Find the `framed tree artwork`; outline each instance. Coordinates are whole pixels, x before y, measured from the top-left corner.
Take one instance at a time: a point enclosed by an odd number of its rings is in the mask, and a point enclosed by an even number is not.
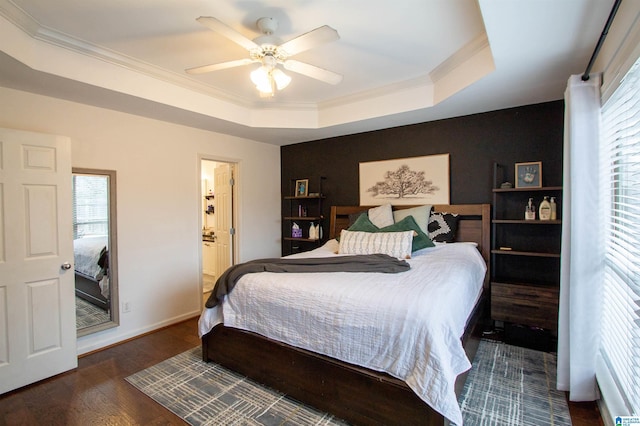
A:
[[[450,200],[449,167],[449,154],[434,155],[382,161],[363,162],[359,163],[359,183],[360,205],[378,205],[388,203],[395,205],[422,204],[449,204]]]

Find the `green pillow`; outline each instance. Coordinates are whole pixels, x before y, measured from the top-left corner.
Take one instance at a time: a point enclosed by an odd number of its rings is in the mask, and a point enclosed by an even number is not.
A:
[[[376,225],[372,223],[367,214],[361,214],[348,229],[349,231],[360,232],[379,232],[380,229]]]
[[[412,252],[423,248],[435,246],[432,240],[421,229],[416,222],[413,216],[408,216],[393,224],[382,228],[379,228],[372,223],[368,217],[369,216],[363,214],[354,222],[352,226],[348,228],[349,231],[372,232],[398,232],[411,230],[415,231],[417,235],[414,235],[412,243]]]
[[[411,230],[415,231],[417,235],[414,235],[412,246],[412,251],[416,251],[428,247],[434,247],[435,245],[431,239],[421,229],[415,220],[413,216],[408,216],[393,224],[384,228],[380,228],[378,232],[397,232]]]

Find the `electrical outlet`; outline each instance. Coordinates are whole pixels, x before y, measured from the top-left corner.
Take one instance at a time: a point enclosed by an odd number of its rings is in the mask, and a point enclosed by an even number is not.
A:
[[[123,302],[122,307],[122,309],[123,313],[127,313],[130,312],[131,306],[130,307],[130,302]]]

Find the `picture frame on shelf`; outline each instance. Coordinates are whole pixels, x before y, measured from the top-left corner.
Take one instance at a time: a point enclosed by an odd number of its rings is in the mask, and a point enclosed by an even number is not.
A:
[[[515,188],[542,188],[542,161],[532,162],[515,163]]]
[[[308,196],[308,192],[309,180],[307,179],[298,179],[300,180],[296,180],[295,191],[295,196],[298,197],[306,197]]]

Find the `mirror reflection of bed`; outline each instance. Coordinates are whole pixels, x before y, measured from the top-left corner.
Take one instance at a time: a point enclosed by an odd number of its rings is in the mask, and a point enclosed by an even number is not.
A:
[[[117,306],[117,293],[114,288],[115,280],[115,267],[113,232],[115,225],[115,171],[80,169],[73,169],[73,217],[76,325],[79,336],[112,327],[117,325]]]
[[[77,313],[76,320],[79,329],[103,323],[110,320],[110,303],[108,261],[108,235],[87,235],[74,239],[75,290],[76,298],[76,309]]]

